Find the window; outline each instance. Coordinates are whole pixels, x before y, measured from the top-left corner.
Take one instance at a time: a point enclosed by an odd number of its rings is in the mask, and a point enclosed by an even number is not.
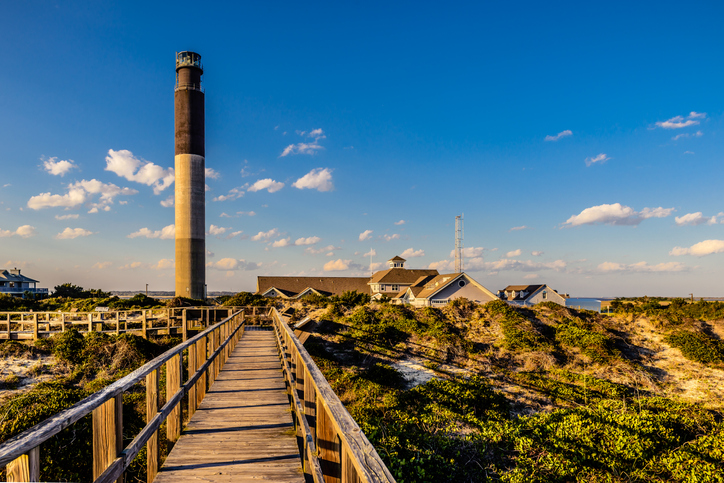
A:
[[[9,287],[13,287],[15,286],[14,282],[9,282]]]
[[[460,280],[458,283],[459,287],[461,287],[461,288],[465,286],[466,284],[467,283],[463,280]]]
[[[545,291],[542,292],[542,297],[543,299],[547,299],[547,292]]]
[[[381,284],[380,287],[380,291],[384,291],[386,290],[386,286],[383,284]]]
[[[397,292],[399,292],[400,288],[399,290],[399,285],[392,285],[391,290]]]

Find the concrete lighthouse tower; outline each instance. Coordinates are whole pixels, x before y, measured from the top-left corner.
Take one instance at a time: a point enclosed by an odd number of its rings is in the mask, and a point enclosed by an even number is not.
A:
[[[200,299],[205,298],[205,98],[201,83],[203,71],[200,54],[188,51],[176,53],[175,120],[175,293],[178,296]]]

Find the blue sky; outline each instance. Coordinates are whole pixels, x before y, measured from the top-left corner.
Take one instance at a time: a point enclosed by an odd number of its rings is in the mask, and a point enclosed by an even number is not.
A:
[[[455,215],[465,213],[466,271],[492,291],[510,284],[545,282],[574,296],[673,295],[722,296],[719,281],[724,265],[724,205],[720,200],[724,127],[720,21],[724,13],[720,2],[579,2],[539,3],[321,2],[173,3],[24,1],[4,4],[0,81],[0,268],[18,267],[48,288],[66,282],[109,290],[173,290],[173,115],[174,51],[199,51],[205,68],[207,151],[207,281],[209,290],[254,290],[257,275],[361,275],[395,255],[407,257],[409,266],[451,271]]]

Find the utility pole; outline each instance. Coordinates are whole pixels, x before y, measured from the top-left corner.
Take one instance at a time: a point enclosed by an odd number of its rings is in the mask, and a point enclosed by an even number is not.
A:
[[[456,216],[455,221],[455,273],[461,273],[464,268],[464,250],[463,239],[464,235],[463,218],[463,214]]]
[[[146,297],[148,297],[148,283],[146,283],[146,287],[145,292]]]

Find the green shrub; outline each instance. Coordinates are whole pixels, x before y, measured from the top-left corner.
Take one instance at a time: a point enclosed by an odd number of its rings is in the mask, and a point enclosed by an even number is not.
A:
[[[590,357],[593,362],[601,363],[605,363],[610,361],[618,356],[618,351],[613,348],[613,344],[610,338],[604,334],[590,330],[590,325],[584,323],[580,320],[576,321],[568,319],[567,322],[559,324],[556,328],[555,339],[562,345],[568,347],[575,347],[580,349],[582,353]]]
[[[705,364],[709,364],[724,363],[724,341],[713,338],[703,333],[682,330],[672,333],[665,337],[665,341],[672,346],[678,348],[687,359]]]
[[[225,306],[267,306],[273,303],[273,299],[248,292],[240,292],[235,295],[227,299],[223,304]]]

